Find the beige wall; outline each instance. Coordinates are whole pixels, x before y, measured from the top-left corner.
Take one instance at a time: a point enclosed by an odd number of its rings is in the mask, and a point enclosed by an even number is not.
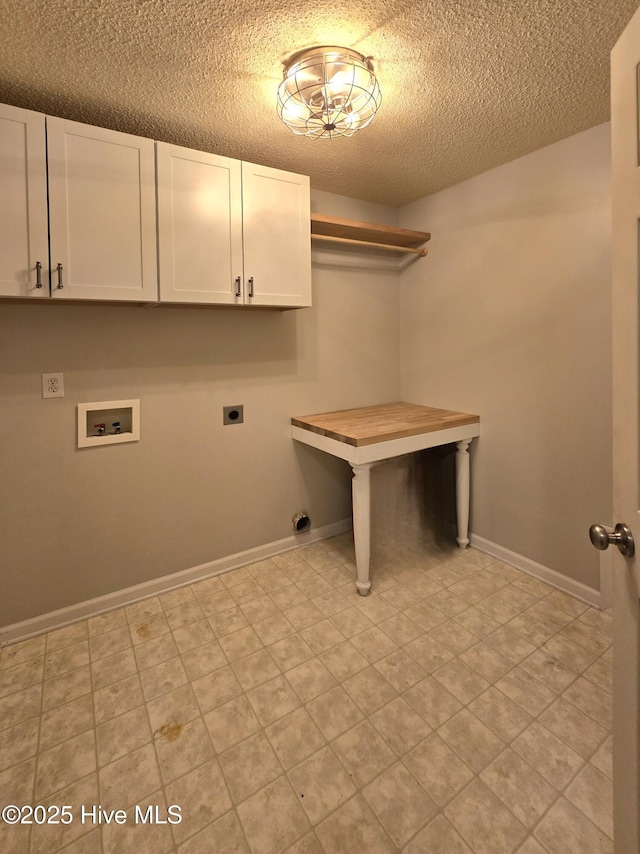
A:
[[[402,399],[481,414],[482,435],[474,451],[471,530],[480,536],[597,589],[599,585],[598,556],[588,543],[587,528],[593,521],[611,522],[611,435],[610,160],[608,123],[577,135],[408,206],[401,211],[400,224],[433,232],[428,259],[414,264],[402,277],[400,309]]]
[[[0,604],[0,626],[8,624],[289,536],[293,512],[307,510],[315,527],[342,520],[350,515],[350,474],[348,465],[307,447],[295,447],[289,435],[290,415],[395,400],[399,386],[398,317],[398,277],[392,274],[317,268],[313,272],[313,308],[286,312],[203,309],[0,304],[0,548],[3,582]],[[84,450],[76,449],[76,404],[82,402],[139,397],[141,401],[141,442]],[[373,220],[394,220],[395,211],[322,193],[314,195],[313,208],[321,212]],[[41,400],[41,373],[48,371],[64,371],[65,399]],[[222,406],[243,403],[246,421],[242,426],[222,427]]]

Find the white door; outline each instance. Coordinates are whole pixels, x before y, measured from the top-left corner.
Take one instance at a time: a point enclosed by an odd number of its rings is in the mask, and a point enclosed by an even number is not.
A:
[[[627,558],[614,549],[613,610],[614,624],[613,660],[613,707],[614,846],[616,854],[639,854],[639,844],[639,690],[640,560],[637,552],[640,548],[639,395],[638,348],[640,193],[638,82],[640,65],[640,9],[635,15],[612,52],[612,63],[613,271],[613,337],[614,521],[628,526],[635,540],[637,554]]]
[[[155,146],[152,140],[47,116],[47,128],[52,296],[56,298],[149,302],[157,301],[156,210],[155,203]]]
[[[159,271],[160,301],[184,303],[243,304],[241,161],[158,142],[156,146],[157,166]]]
[[[244,162],[242,168],[244,271],[247,305],[302,307],[311,305],[310,212],[310,185],[308,177]]]
[[[46,162],[45,119],[43,114],[0,104],[0,296],[19,297],[49,297]]]

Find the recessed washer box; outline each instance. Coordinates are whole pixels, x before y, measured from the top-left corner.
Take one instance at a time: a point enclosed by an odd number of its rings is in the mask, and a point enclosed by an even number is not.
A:
[[[121,443],[139,441],[140,435],[140,399],[95,402],[78,404],[77,410],[78,428],[78,448],[91,447]]]

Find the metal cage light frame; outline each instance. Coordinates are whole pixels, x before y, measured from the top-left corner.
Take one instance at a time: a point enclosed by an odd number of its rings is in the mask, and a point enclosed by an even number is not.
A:
[[[370,124],[381,104],[381,92],[373,70],[372,59],[350,48],[323,46],[302,51],[292,56],[285,65],[284,78],[278,89],[277,108],[278,115],[294,134],[316,139],[329,139],[339,136],[349,137]]]

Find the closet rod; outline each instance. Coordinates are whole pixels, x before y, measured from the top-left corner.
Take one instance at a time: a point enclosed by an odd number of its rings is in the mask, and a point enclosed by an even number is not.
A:
[[[312,239],[328,241],[369,247],[392,251],[416,254],[421,257],[426,257],[428,253],[427,249],[402,246],[388,244],[368,241],[337,237],[311,233]]]

